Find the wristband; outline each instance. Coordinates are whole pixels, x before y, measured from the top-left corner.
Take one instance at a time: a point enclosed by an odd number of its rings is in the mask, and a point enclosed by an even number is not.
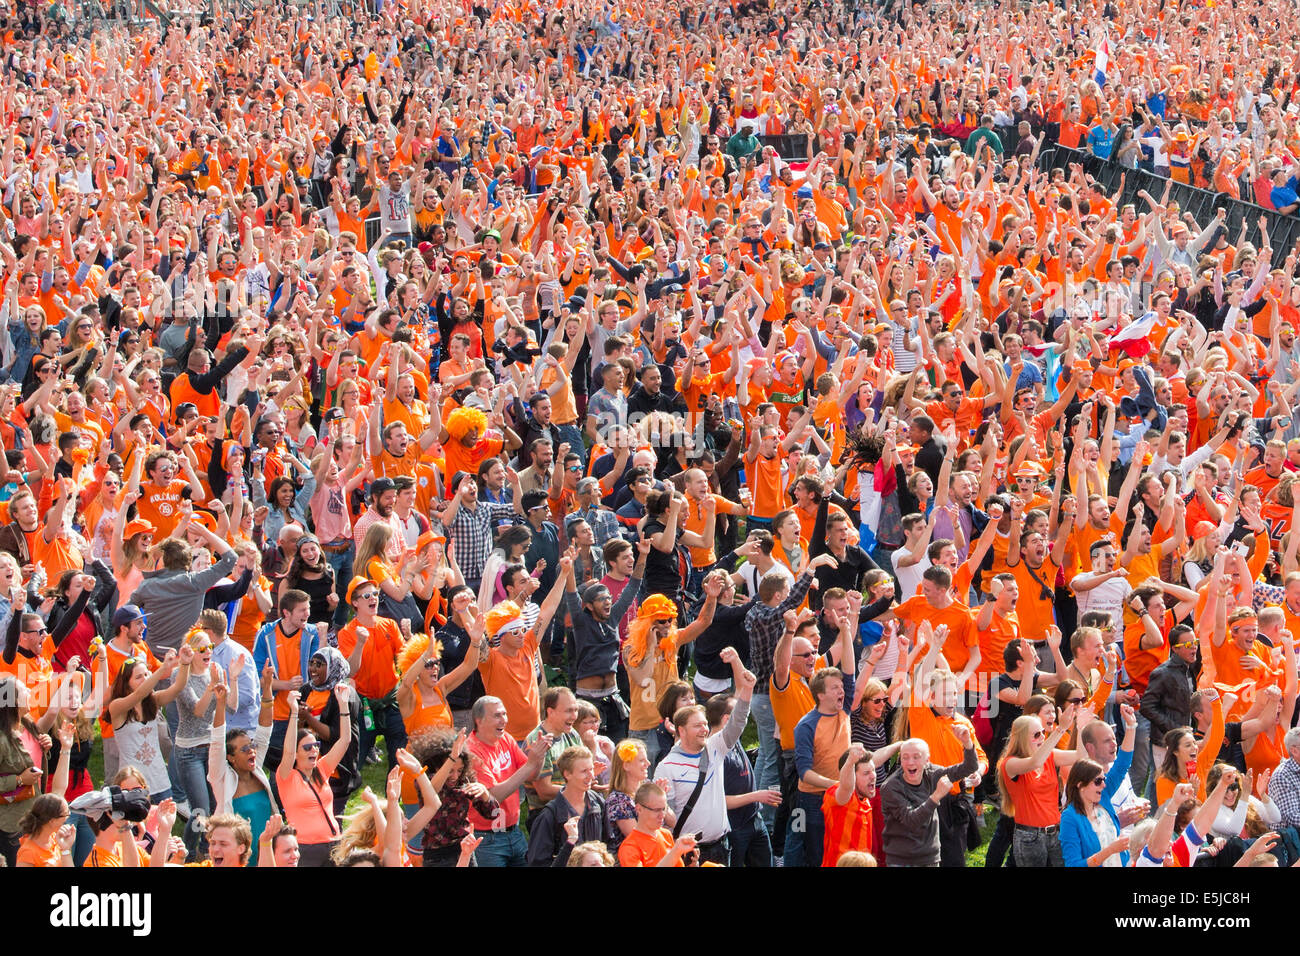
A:
[[[263,706],[271,705],[274,701],[274,696],[269,697],[263,697],[261,702]]]

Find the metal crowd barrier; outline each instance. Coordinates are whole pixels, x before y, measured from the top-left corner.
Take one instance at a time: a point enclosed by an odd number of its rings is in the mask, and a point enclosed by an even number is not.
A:
[[[1113,196],[1123,175],[1125,188],[1118,204],[1133,203],[1140,214],[1150,208],[1136,195],[1145,189],[1158,202],[1169,184],[1169,200],[1177,203],[1182,211],[1191,213],[1202,228],[1213,219],[1219,206],[1226,209],[1228,241],[1235,242],[1243,221],[1247,224],[1246,239],[1258,248],[1260,236],[1258,222],[1261,216],[1266,219],[1275,264],[1280,264],[1300,235],[1300,218],[1279,214],[1252,203],[1232,198],[1226,194],[1171,181],[1142,170],[1126,168],[1108,160],[1103,160],[1086,151],[1056,145],[1044,148],[1038,157],[1041,169],[1063,169],[1068,173],[1070,164],[1079,164],[1101,187],[1108,196]]]

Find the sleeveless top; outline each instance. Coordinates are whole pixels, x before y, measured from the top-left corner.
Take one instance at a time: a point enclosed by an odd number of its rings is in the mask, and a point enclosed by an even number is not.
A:
[[[160,750],[158,734],[158,715],[148,722],[131,719],[125,724],[115,729],[115,736],[118,742],[121,767],[133,766],[141,771],[148,785],[151,796],[167,791],[170,787],[166,763]]]
[[[413,699],[415,708],[409,716],[404,718],[404,725],[409,737],[413,738],[420,734],[439,728],[451,728],[453,724],[451,711],[441,691],[435,689],[436,702],[426,705],[423,701],[419,685],[412,688]],[[409,805],[418,803],[418,787],[410,776],[402,774],[401,802]]]

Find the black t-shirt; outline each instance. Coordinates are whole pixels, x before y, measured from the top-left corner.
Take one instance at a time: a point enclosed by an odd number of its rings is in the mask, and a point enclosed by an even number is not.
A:
[[[354,689],[350,694],[348,707],[351,724],[353,729],[349,745],[338,765],[335,776],[330,779],[331,787],[335,793],[350,792],[360,785],[361,781],[359,761],[359,745],[361,722],[361,702],[357,693]],[[341,731],[341,709],[335,695],[331,692],[319,718],[320,722],[329,728],[331,743],[337,740]]]
[[[449,619],[446,626],[436,632],[435,638],[442,643],[441,674],[449,673],[460,665],[473,649],[473,643],[467,632],[453,619]],[[463,710],[471,708],[475,700],[486,694],[477,668],[468,679],[447,695],[448,706],[454,710]]]
[[[673,550],[666,553],[652,546],[647,557],[644,578],[644,595],[662,594],[675,599],[682,585],[679,554],[674,542]],[[648,521],[643,527],[643,536],[648,539],[665,530],[665,525],[657,521]]]
[[[995,676],[989,686],[989,704],[991,720],[994,732],[993,744],[988,751],[990,761],[995,763],[1008,740],[1012,724],[1024,712],[1020,706],[997,698],[1001,691],[1009,688],[1015,690],[1019,688],[1021,681],[1004,672]],[[1036,693],[1039,689],[1039,679],[1036,674],[1032,691]]]

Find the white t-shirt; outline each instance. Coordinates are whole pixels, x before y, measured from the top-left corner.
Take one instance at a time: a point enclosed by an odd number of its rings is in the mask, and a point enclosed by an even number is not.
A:
[[[1088,611],[1103,611],[1108,613],[1116,626],[1123,627],[1122,606],[1134,589],[1124,577],[1115,577],[1090,590],[1083,591],[1077,594],[1078,613],[1080,617]],[[1092,576],[1091,571],[1076,576],[1075,580]]]
[[[738,573],[742,576],[747,588],[747,592],[750,597],[756,597],[758,593],[758,583],[765,574],[775,571],[780,573],[788,578],[788,586],[794,586],[794,576],[786,566],[778,561],[775,561],[772,567],[761,574],[753,563],[748,562],[738,569]]]
[[[379,205],[382,221],[382,230],[387,233],[398,234],[411,232],[410,207],[410,184],[405,184],[400,190],[394,191],[385,185],[379,189]]]
[[[891,561],[900,586],[899,600],[904,600],[916,594],[918,590],[925,571],[932,565],[927,553],[923,555],[917,563],[910,566],[900,566],[900,559],[909,555],[906,549],[898,549],[891,554]]]

